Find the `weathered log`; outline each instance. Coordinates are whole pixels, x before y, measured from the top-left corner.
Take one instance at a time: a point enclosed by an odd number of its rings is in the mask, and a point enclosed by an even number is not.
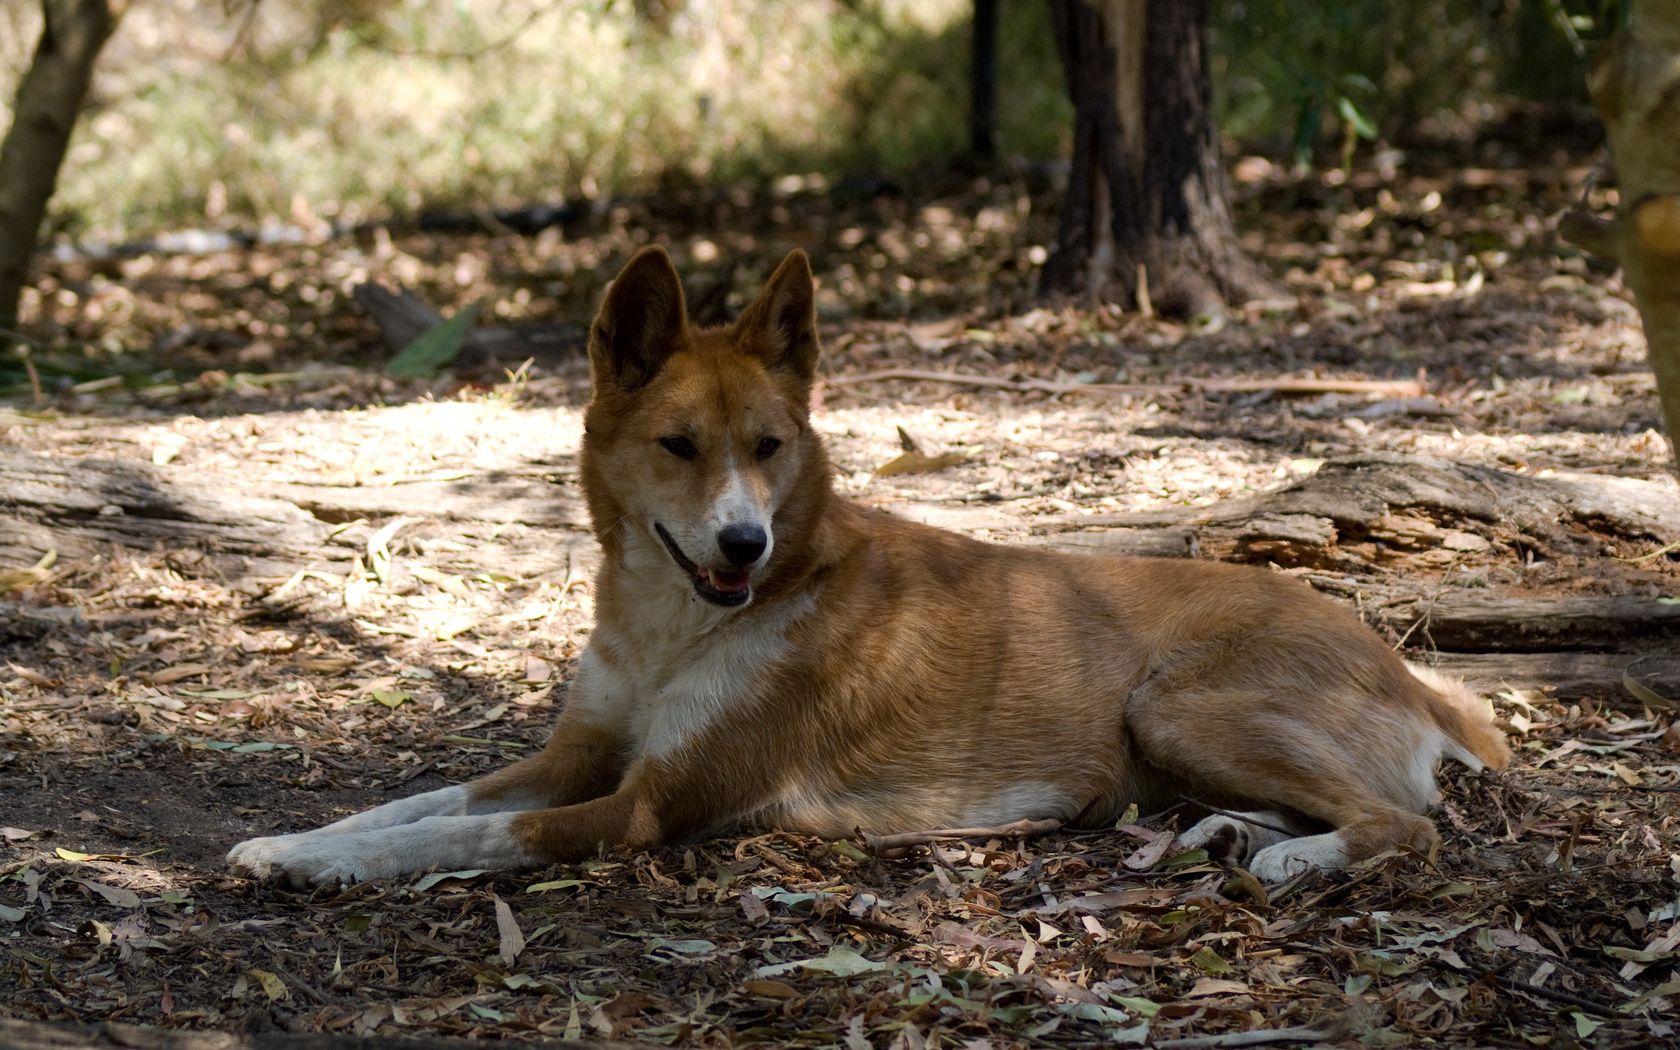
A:
[[[1505,688],[1538,689],[1559,699],[1573,699],[1589,695],[1622,695],[1631,705],[1640,702],[1621,688],[1627,676],[1666,698],[1680,702],[1680,656],[1669,652],[1649,654],[1627,654],[1560,652],[1521,654],[1454,653],[1440,652],[1432,660],[1440,670],[1460,677],[1480,693],[1491,694]]]
[[[337,486],[277,482],[263,487],[263,495],[287,502],[326,522],[341,522],[403,515],[457,522],[513,523],[575,531],[588,530],[589,519],[577,495],[553,484],[523,476],[476,476],[447,481],[421,481],[397,485]]]
[[[477,326],[469,331],[453,367],[469,370],[515,367],[528,358],[549,367],[580,359],[587,344],[587,327],[573,323],[547,323],[515,326]],[[392,290],[378,284],[364,283],[353,288],[353,297],[381,329],[388,346],[396,353],[443,320],[438,312],[407,290]]]
[[[1063,550],[1162,557],[1217,556],[1328,568],[1307,577],[1316,587],[1357,602],[1368,621],[1413,645],[1443,650],[1525,652],[1662,647],[1680,636],[1680,605],[1652,596],[1519,597],[1490,589],[1425,591],[1395,585],[1368,571],[1368,549],[1388,545],[1405,556],[1436,543],[1455,550],[1489,543],[1480,532],[1511,544],[1598,559],[1605,534],[1661,538],[1680,518],[1680,494],[1672,483],[1581,475],[1535,478],[1480,467],[1395,456],[1369,456],[1330,462],[1314,476],[1272,492],[1199,510],[1027,519],[994,506],[954,503],[900,504],[898,512],[940,526]],[[0,449],[0,568],[30,566],[52,549],[68,559],[123,548],[192,552],[229,576],[283,577],[313,565],[347,562],[366,535],[334,533],[335,524],[407,516],[470,540],[512,523],[538,530],[497,554],[534,571],[586,571],[593,561],[586,514],[575,488],[521,471],[358,488],[191,475],[179,469],[102,459],[55,457]]]
[[[275,1031],[246,1033],[174,1030],[112,1022],[99,1025],[81,1025],[0,1018],[0,1046],[13,1050],[475,1050],[483,1045],[480,1041],[426,1036],[363,1036]],[[608,1044],[584,1040],[544,1040],[520,1044],[532,1050],[596,1050]]]
[[[1518,530],[1533,548],[1582,551],[1602,542],[1593,532],[1636,538],[1669,539],[1680,517],[1680,487],[1664,482],[1584,474],[1534,477],[1476,465],[1387,453],[1375,453],[1329,461],[1311,476],[1283,488],[1189,512],[1067,516],[1033,522],[1035,529],[1054,531],[1099,527],[1157,527],[1173,523],[1194,528],[1208,550],[1219,550],[1219,540],[1234,546],[1243,536],[1256,535],[1256,522],[1288,523],[1290,535],[1327,546],[1395,535],[1392,514],[1411,509],[1440,522]],[[1304,519],[1315,518],[1324,524],[1314,526]]]
[[[148,464],[91,457],[53,457],[16,449],[0,449],[0,565],[31,565],[50,550],[69,557],[101,554],[113,547],[146,550],[182,550],[213,556],[232,574],[285,575],[313,562],[347,556],[342,550],[334,552],[327,541],[332,527],[289,502],[248,492],[219,478],[197,479]]]
[[[1458,591],[1434,598],[1423,595],[1373,609],[1372,618],[1416,642],[1458,651],[1543,652],[1561,649],[1612,649],[1648,641],[1668,641],[1676,651],[1680,646],[1680,603],[1656,598],[1625,596],[1544,598],[1507,596],[1483,591]]]

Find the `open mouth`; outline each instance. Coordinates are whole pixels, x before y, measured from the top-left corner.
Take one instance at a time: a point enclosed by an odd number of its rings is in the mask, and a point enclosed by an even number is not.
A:
[[[751,595],[750,572],[746,570],[721,570],[701,568],[686,556],[662,525],[655,523],[655,529],[675,563],[691,576],[695,592],[704,599],[720,606],[738,606],[747,602]]]

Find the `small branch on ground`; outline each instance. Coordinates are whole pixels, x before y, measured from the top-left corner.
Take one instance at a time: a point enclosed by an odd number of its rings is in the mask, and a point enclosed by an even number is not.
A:
[[[1216,807],[1188,795],[1179,796],[1185,802],[1214,814],[1236,820],[1242,823],[1275,831],[1292,838],[1299,835],[1298,831],[1257,819],[1251,814],[1244,814]]]
[[[903,369],[887,369],[858,374],[828,377],[822,381],[828,386],[844,386],[887,381],[925,381],[1029,392],[1107,396],[1131,394],[1155,394],[1189,391],[1209,393],[1246,393],[1265,392],[1299,395],[1338,393],[1374,395],[1396,398],[1425,396],[1425,387],[1418,380],[1350,380],[1284,377],[1264,379],[1224,379],[1190,378],[1158,383],[1070,383],[1031,379],[1013,380],[983,375]]]
[[[1195,1036],[1156,1041],[1153,1045],[1158,1048],[1176,1048],[1180,1050],[1198,1050],[1204,1048],[1250,1047],[1282,1043],[1317,1043],[1339,1038],[1341,1033],[1333,1031],[1307,1027],[1288,1027],[1278,1029],[1243,1031],[1201,1036]]]
[[[971,839],[1012,838],[1024,838],[1051,832],[1063,827],[1063,822],[1056,819],[1029,820],[1025,819],[998,826],[932,830],[884,835],[863,834],[863,840],[867,848],[877,854],[906,848],[912,846]]]

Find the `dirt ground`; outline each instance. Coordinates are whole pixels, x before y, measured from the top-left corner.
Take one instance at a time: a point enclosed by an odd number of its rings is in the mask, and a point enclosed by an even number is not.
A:
[[[1298,1025],[1297,1041],[1332,1045],[1647,1046],[1671,1040],[1680,984],[1680,740],[1672,700],[1637,679],[1640,658],[1675,653],[1672,633],[1595,644],[1631,674],[1570,697],[1527,681],[1492,690],[1519,757],[1506,774],[1446,773],[1438,861],[1393,856],[1272,889],[1169,847],[1181,813],[1146,816],[1107,832],[914,848],[899,856],[779,833],[513,874],[454,873],[305,894],[232,876],[220,858],[240,838],[311,826],[399,794],[467,780],[541,745],[589,629],[594,551],[578,501],[576,459],[588,375],[579,359],[415,383],[381,376],[379,336],[346,294],[369,275],[407,284],[447,311],[487,295],[496,321],[585,321],[609,271],[651,230],[670,242],[698,307],[727,315],[792,245],[812,250],[822,282],[827,384],[816,419],[845,494],[1001,542],[1141,512],[1188,513],[1310,477],[1327,461],[1379,451],[1440,458],[1528,477],[1614,476],[1674,492],[1635,315],[1613,278],[1551,240],[1547,222],[1583,172],[1495,158],[1465,170],[1386,179],[1290,178],[1247,158],[1237,168],[1248,246],[1279,275],[1279,298],[1212,320],[1181,324],[1082,303],[1042,307],[1027,292],[1052,220],[1037,175],[916,187],[804,188],[615,206],[576,228],[515,236],[378,234],[305,248],[53,263],[32,331],[43,333],[39,403],[21,377],[0,406],[0,445],[91,470],[98,461],[213,491],[260,491],[305,508],[327,536],[318,555],[250,567],[207,544],[111,547],[2,577],[0,629],[0,1015],[194,1028],[529,1037],[589,1036],[704,1045],[1167,1045],[1171,1039]],[[1672,605],[1680,595],[1680,521],[1663,534],[1592,533],[1589,555],[1533,550],[1490,519],[1455,544],[1337,540],[1338,577],[1410,595],[1630,596]],[[1420,396],[1205,392],[1184,379],[1422,380]],[[886,367],[1165,389],[1092,395],[852,377]],[[900,452],[898,428],[962,462],[931,474],[875,475]],[[1385,630],[1414,657],[1430,658],[1428,632]]]

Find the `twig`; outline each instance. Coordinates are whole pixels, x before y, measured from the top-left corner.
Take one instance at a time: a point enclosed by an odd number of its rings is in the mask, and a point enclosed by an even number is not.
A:
[[[1338,1038],[1340,1033],[1328,1030],[1305,1027],[1287,1027],[1276,1029],[1257,1030],[1180,1038],[1156,1041],[1153,1045],[1157,1048],[1179,1048],[1185,1050],[1205,1048],[1246,1047],[1288,1042],[1305,1043],[1322,1042]]]
[[[1478,979],[1488,979],[1514,990],[1593,1012],[1601,1016],[1612,1017],[1621,1016],[1615,1008],[1583,997],[1533,984],[1495,972],[1480,972],[1472,970]]]
[[[1292,838],[1300,837],[1297,831],[1256,819],[1251,815],[1239,813],[1213,806],[1187,795],[1178,796],[1185,802],[1207,810],[1211,813],[1237,820],[1243,823],[1272,830]]]
[[[830,386],[844,386],[883,381],[915,381],[936,382],[1028,392],[1100,395],[1173,393],[1188,390],[1222,393],[1270,392],[1302,395],[1333,393],[1372,394],[1398,398],[1424,396],[1423,384],[1416,380],[1348,380],[1280,377],[1269,379],[1213,379],[1189,377],[1169,382],[1149,383],[1069,383],[1035,379],[1013,380],[987,375],[907,369],[886,369],[858,374],[826,377],[824,383]]]
[[[324,1005],[329,1001],[323,994],[278,961],[278,955],[274,954],[269,964],[270,968],[277,974],[299,990],[306,997],[317,1005]]]
[[[999,826],[933,830],[885,835],[863,834],[865,844],[872,852],[880,853],[912,846],[967,839],[1022,838],[1054,831],[1062,826],[1062,821],[1052,818],[1039,820],[1024,819]]]
[[[40,406],[45,400],[44,392],[39,373],[33,361],[29,351],[26,346],[19,355],[27,374],[30,383],[33,403]]]
[[[882,922],[858,916],[837,909],[824,917],[840,925],[872,933],[899,941],[910,940],[911,934],[906,931]]]

